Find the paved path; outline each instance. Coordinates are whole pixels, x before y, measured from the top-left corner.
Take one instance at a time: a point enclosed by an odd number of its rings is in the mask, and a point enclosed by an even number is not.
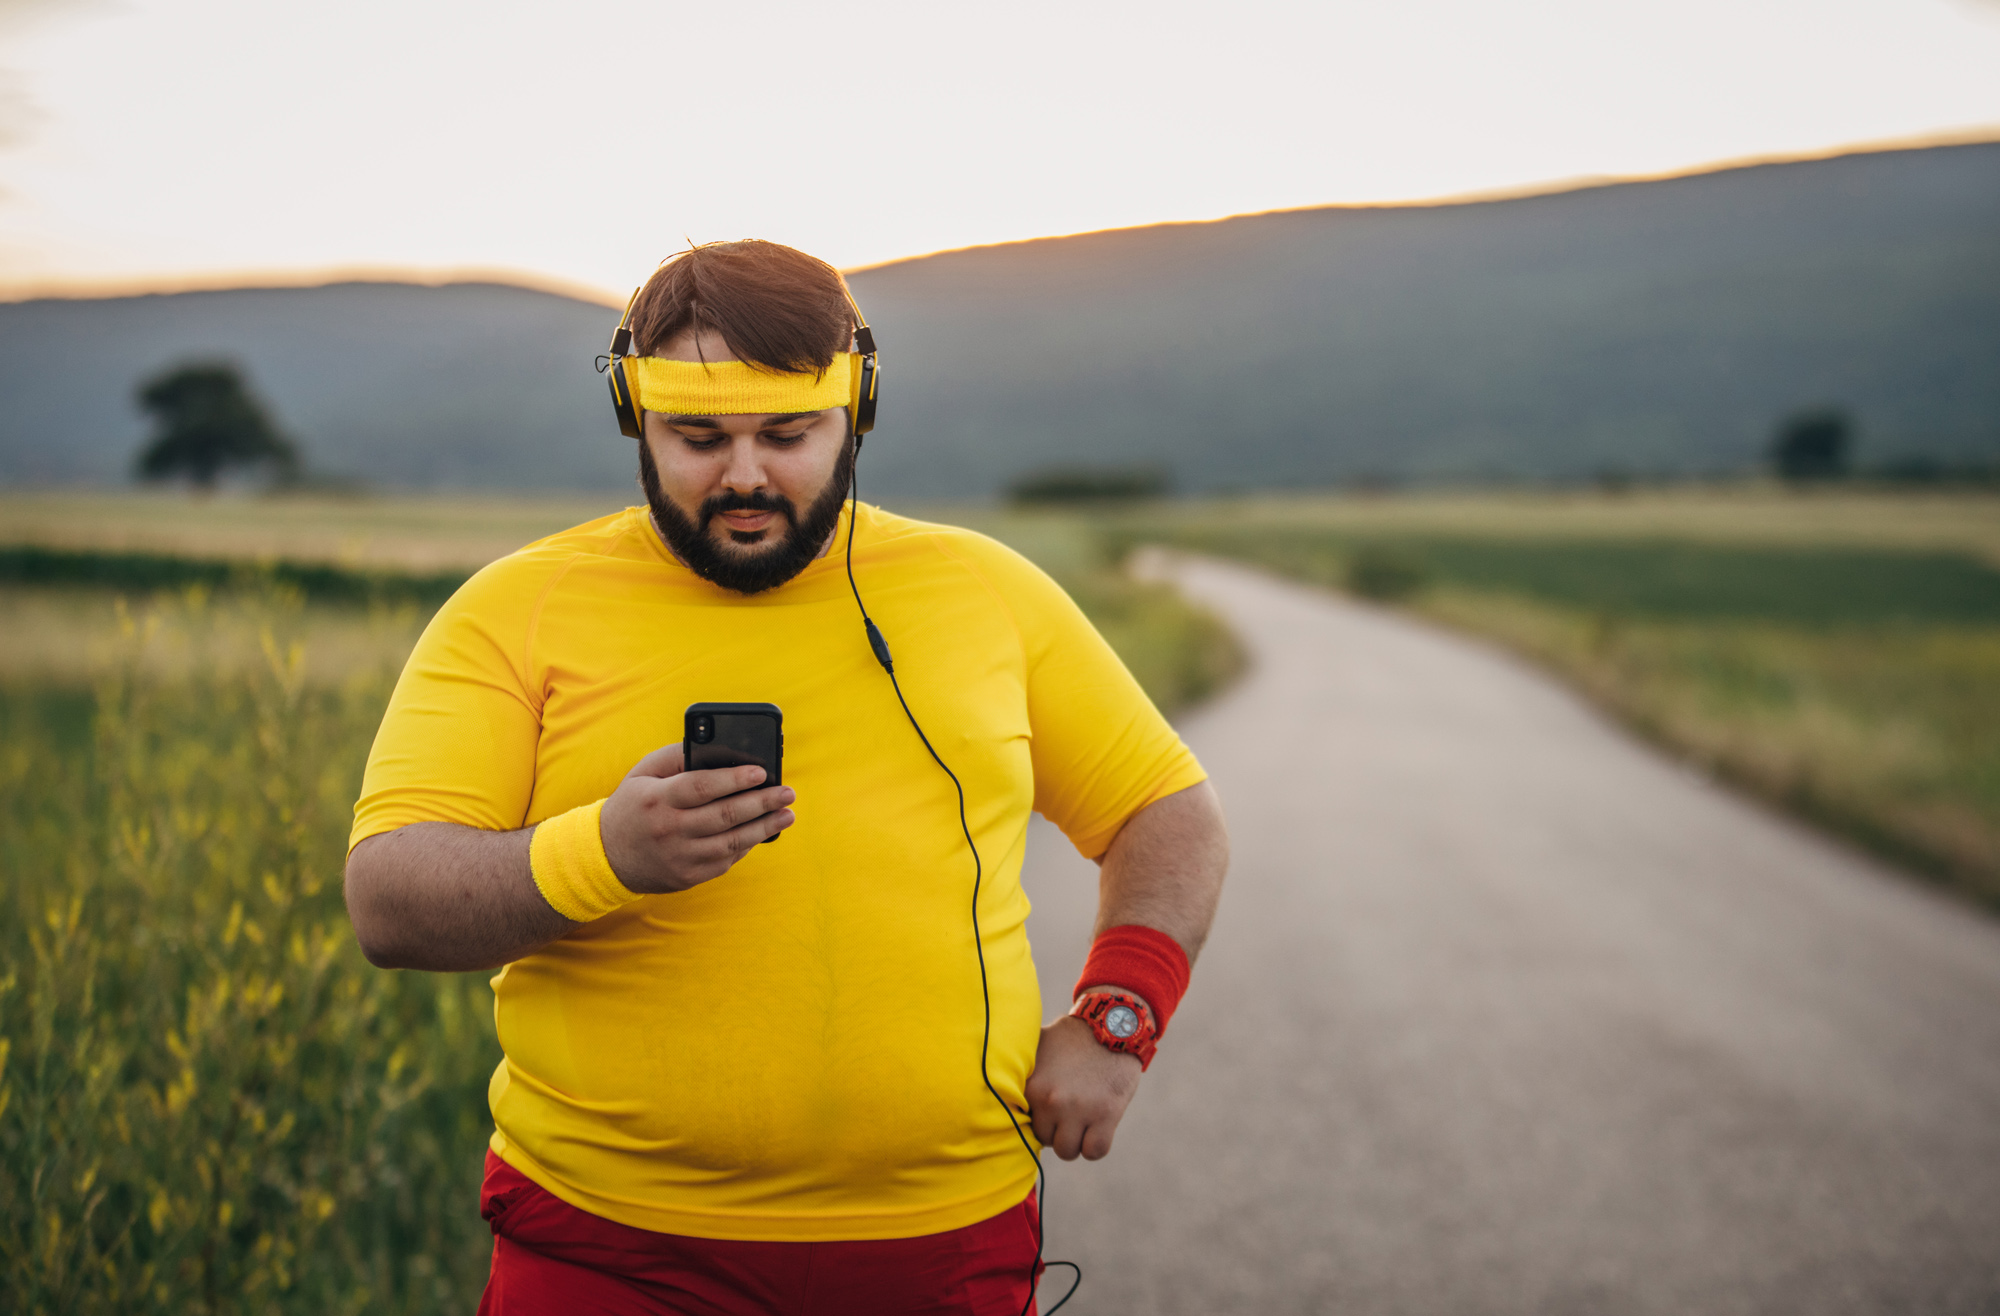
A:
[[[1386,613],[1217,564],[1183,566],[1184,587],[1228,617],[1255,654],[1250,677],[1183,726],[1225,798],[1237,855],[1220,919],[1190,996],[1107,1162],[1051,1166],[1049,1254],[1081,1260],[1087,1279],[1072,1313],[1161,1313],[1915,1313],[2000,1312],[2000,926],[1730,795],[1632,741],[1541,676],[1486,648]],[[1081,966],[1096,872],[1038,820],[1027,881],[1039,907],[1031,926],[1052,1010]]]

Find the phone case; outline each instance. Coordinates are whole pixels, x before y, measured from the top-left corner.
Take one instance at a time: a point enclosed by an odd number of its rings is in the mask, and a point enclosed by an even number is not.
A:
[[[702,770],[755,764],[764,768],[767,777],[759,788],[782,784],[783,731],[781,710],[773,704],[706,702],[690,705],[684,714],[683,747],[686,770]],[[778,839],[772,835],[765,843]]]

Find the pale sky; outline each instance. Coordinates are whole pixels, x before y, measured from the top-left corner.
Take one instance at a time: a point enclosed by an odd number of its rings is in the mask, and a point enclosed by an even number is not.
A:
[[[936,250],[1068,232],[1313,205],[1424,199],[1932,136],[2000,136],[2000,0],[1330,0],[1314,4],[1134,2],[626,4],[600,5],[438,0],[0,0],[0,297],[61,289],[237,283],[363,268],[431,274],[477,269],[555,280],[620,297],[685,240],[767,236],[850,268]]]

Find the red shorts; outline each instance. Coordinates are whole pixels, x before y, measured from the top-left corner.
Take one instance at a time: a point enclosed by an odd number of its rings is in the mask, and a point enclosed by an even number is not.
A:
[[[481,1316],[540,1316],[545,1313],[614,1316],[902,1316],[1019,1316],[1029,1296],[1039,1219],[1035,1197],[981,1223],[948,1232],[903,1239],[814,1242],[709,1240],[654,1232],[602,1219],[557,1198],[488,1151],[481,1211],[493,1228],[495,1242],[489,1281],[479,1308]]]

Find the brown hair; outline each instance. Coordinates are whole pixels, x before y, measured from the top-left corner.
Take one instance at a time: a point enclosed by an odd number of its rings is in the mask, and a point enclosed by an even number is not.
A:
[[[841,275],[828,264],[789,247],[760,239],[698,245],[662,264],[642,289],[632,311],[631,327],[638,352],[651,356],[688,329],[716,331],[739,359],[775,372],[823,372],[847,346],[855,324]]]

